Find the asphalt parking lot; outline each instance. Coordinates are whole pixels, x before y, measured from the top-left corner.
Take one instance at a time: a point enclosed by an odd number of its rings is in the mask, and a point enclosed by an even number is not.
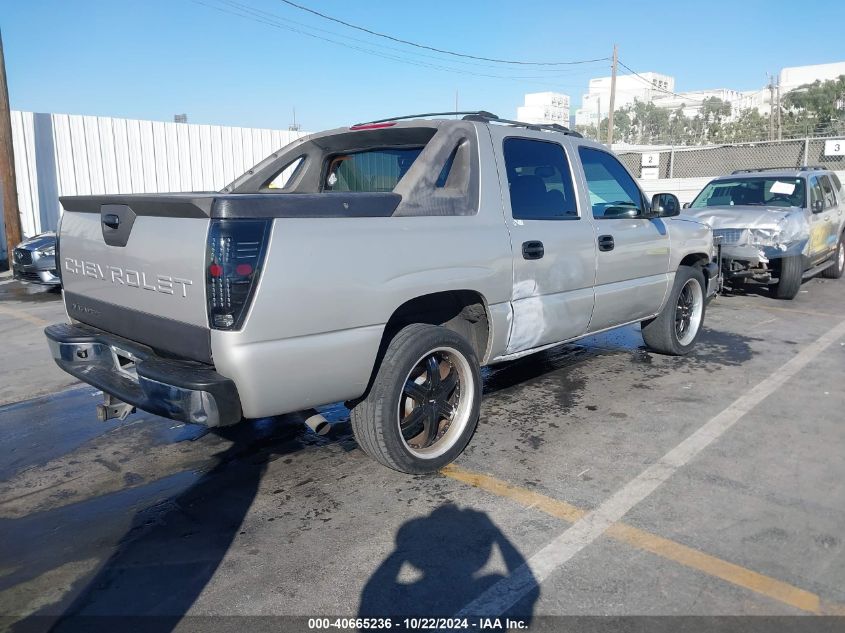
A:
[[[356,448],[343,406],[327,408],[333,431],[321,438],[310,433],[298,415],[249,422],[214,434],[139,412],[123,422],[96,422],[94,389],[76,384],[53,366],[40,332],[43,325],[65,317],[58,295],[32,291],[0,278],[0,328],[6,353],[0,390],[0,613],[11,630],[46,630],[61,615],[158,615],[163,629],[191,625],[182,615],[378,616],[383,615],[506,614],[539,624],[552,615],[845,615],[845,391],[845,281],[810,280],[794,302],[776,301],[762,292],[719,297],[709,307],[699,348],[688,358],[661,357],[644,351],[638,328],[626,328],[487,370],[481,423],[467,452],[441,474],[413,477],[379,467]]]

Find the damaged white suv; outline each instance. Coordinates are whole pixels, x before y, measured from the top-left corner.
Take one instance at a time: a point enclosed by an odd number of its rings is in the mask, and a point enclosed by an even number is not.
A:
[[[685,213],[713,227],[714,237],[721,237],[723,280],[729,285],[738,286],[748,281],[771,285],[774,297],[791,300],[798,294],[802,280],[814,275],[837,279],[845,272],[845,247],[842,242],[845,223],[845,194],[836,173],[819,167],[802,167],[790,169],[743,170],[711,181],[687,207]]]

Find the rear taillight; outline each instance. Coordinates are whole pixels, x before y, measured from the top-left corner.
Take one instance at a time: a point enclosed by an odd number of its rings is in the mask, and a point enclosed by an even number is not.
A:
[[[230,330],[240,329],[245,317],[261,271],[270,232],[271,220],[224,220],[212,219],[209,227],[206,258],[206,288],[209,324],[213,329]]]

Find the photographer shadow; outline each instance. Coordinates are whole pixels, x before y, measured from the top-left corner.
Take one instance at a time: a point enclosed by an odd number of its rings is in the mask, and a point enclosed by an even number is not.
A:
[[[397,627],[396,618],[413,617],[453,617],[492,586],[520,570],[520,575],[527,575],[533,590],[519,601],[515,611],[504,614],[472,613],[484,617],[510,616],[519,618],[528,623],[540,591],[528,568],[519,569],[527,562],[486,513],[471,509],[461,509],[450,503],[434,510],[427,516],[406,521],[397,531],[395,549],[380,565],[368,580],[361,594],[359,616],[368,618],[391,617]]]

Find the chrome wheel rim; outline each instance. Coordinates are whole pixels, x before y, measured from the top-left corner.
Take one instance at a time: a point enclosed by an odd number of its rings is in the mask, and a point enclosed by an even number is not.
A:
[[[697,279],[691,277],[684,285],[679,294],[675,312],[675,332],[680,345],[688,345],[693,341],[699,329],[703,311],[703,294],[701,286]]]
[[[845,266],[845,250],[841,242],[838,247],[838,269],[842,271]]]
[[[439,347],[426,353],[416,362],[404,381],[398,407],[397,418],[400,436],[408,451],[418,458],[432,459],[442,455],[455,445],[469,422],[475,393],[474,379],[469,363],[463,355],[452,347]]]

